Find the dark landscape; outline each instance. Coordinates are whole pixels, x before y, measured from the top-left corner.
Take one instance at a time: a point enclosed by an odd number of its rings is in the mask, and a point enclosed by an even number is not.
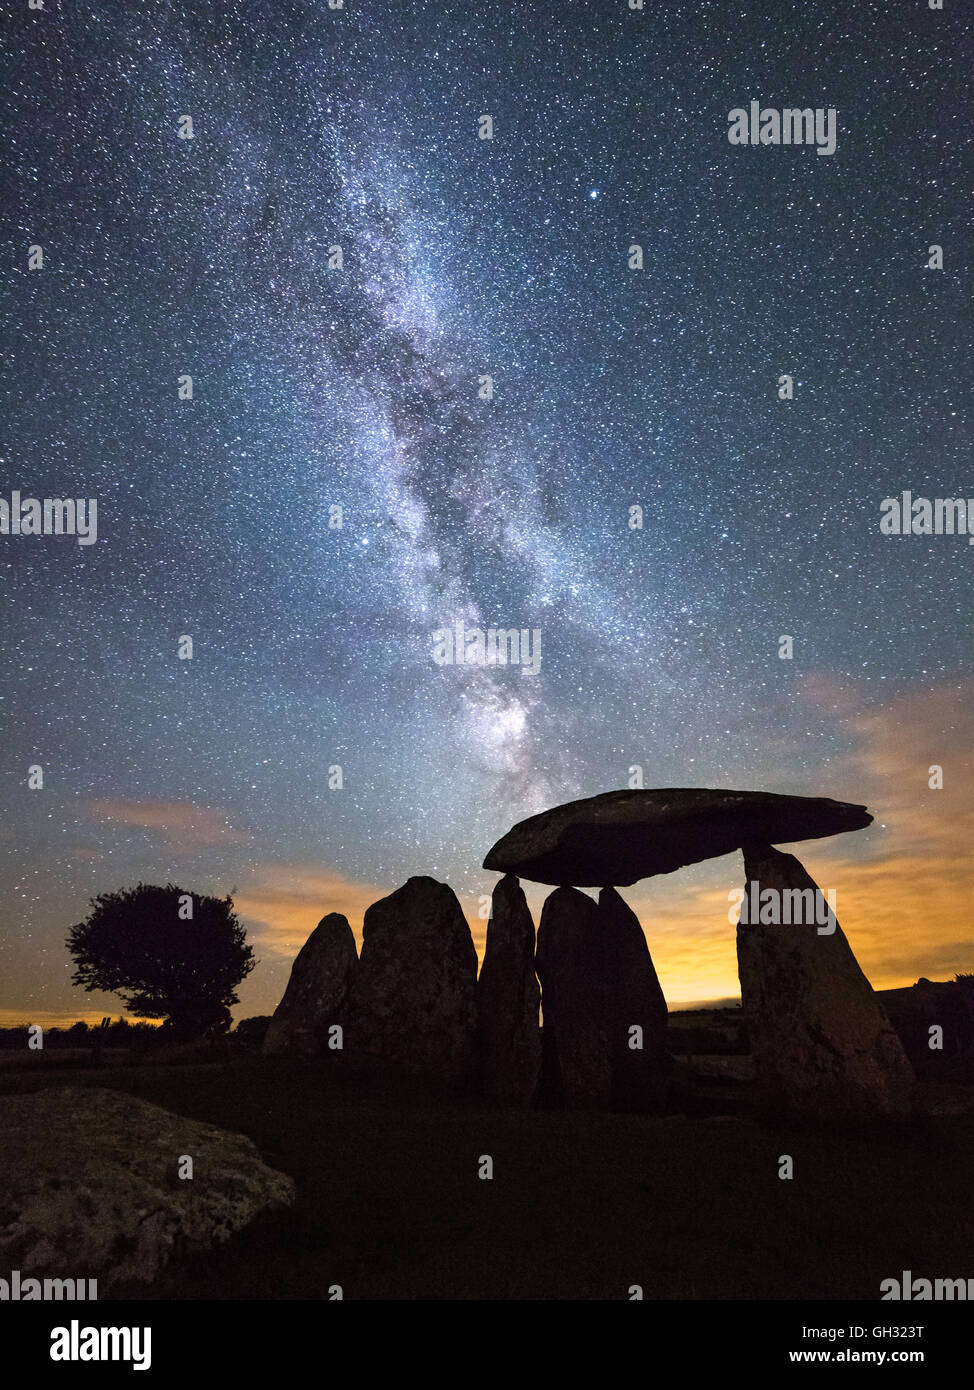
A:
[[[671,1114],[652,1116],[543,1111],[502,1111],[430,1092],[416,1077],[357,1070],[339,1056],[304,1063],[261,1057],[255,1043],[224,1042],[151,1049],[140,1063],[129,1048],[106,1046],[100,1066],[92,1069],[89,1047],[28,1053],[6,1029],[0,1056],[0,1097],[66,1087],[109,1087],[253,1139],[266,1163],[296,1180],[294,1208],[260,1217],[224,1245],[178,1257],[150,1287],[134,1281],[113,1291],[116,1298],[177,1300],[224,1299],[327,1299],[337,1283],[346,1299],[628,1299],[630,1284],[641,1284],[646,1300],[876,1300],[881,1279],[904,1268],[964,1272],[974,1243],[969,1167],[974,1144],[974,1044],[963,1055],[927,1062],[921,1087],[925,1114],[915,1121],[830,1124],[772,1120],[755,1105],[751,1060],[744,1048],[740,1007],[670,1013],[667,1045],[676,1058]],[[793,1154],[801,1181],[779,1182],[778,1157]],[[477,1181],[477,1158],[486,1151],[495,1157],[495,1180]]]

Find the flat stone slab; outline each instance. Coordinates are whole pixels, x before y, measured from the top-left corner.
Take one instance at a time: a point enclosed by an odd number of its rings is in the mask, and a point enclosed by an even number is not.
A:
[[[291,1204],[296,1191],[292,1177],[266,1166],[250,1138],[174,1114],[138,1098],[103,1088],[64,1088],[23,1096],[3,1096],[0,1111],[0,1268],[5,1279],[13,1269],[32,1277],[95,1279],[102,1298],[117,1284],[152,1281],[172,1255],[212,1248],[267,1209]],[[193,1161],[193,1177],[179,1178],[180,1161],[187,1155]]]
[[[585,887],[623,886],[736,850],[749,843],[784,844],[865,828],[873,819],[863,806],[828,799],[749,791],[695,788],[617,790],[570,802],[519,822],[490,849],[482,867],[551,885]]]

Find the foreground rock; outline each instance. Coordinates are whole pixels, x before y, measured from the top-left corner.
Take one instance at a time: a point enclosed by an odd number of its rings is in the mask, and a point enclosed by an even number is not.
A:
[[[535,972],[535,929],[525,897],[517,878],[509,874],[500,880],[493,892],[491,916],[487,928],[485,956],[477,986],[480,1054],[484,1094],[491,1100],[504,1105],[523,1106],[532,1104],[538,1087],[541,1063],[541,1034],[539,1022],[540,989]]]
[[[470,931],[452,888],[425,876],[418,876],[365,911],[361,958],[346,1004],[345,1048],[349,1053],[384,1058],[413,1071],[449,1080],[469,1076],[475,1059],[477,958]]]
[[[173,1255],[211,1248],[250,1222],[259,1212],[293,1202],[294,1180],[264,1164],[250,1138],[178,1116],[134,1097],[103,1089],[58,1089],[27,1096],[4,1096],[0,1128],[0,1268],[36,1277],[97,1279],[99,1298],[119,1284],[152,1281]],[[193,1179],[179,1180],[179,1163],[184,1154],[193,1159]]]
[[[675,788],[671,789],[616,791],[562,805],[518,823],[489,851],[483,867],[548,884],[600,887],[630,885],[640,879],[731,852],[749,843],[776,844],[818,838],[865,827],[873,820],[864,807],[827,799],[744,791]]]
[[[543,1055],[542,1092],[545,1102],[579,1107],[607,1105],[611,1098],[612,1083],[607,1020],[609,1002],[603,967],[599,912],[594,900],[572,887],[560,887],[545,900],[538,932],[537,972],[542,988],[543,1024]]]
[[[818,1115],[906,1115],[913,1108],[914,1074],[900,1042],[834,917],[829,918],[832,934],[822,934],[813,914],[805,913],[805,924],[765,925],[741,922],[737,930],[737,950],[743,1009],[759,1080],[768,1095],[799,1110]],[[798,860],[766,845],[745,848],[746,899],[750,901],[752,881],[756,886],[755,901],[765,890],[819,890]]]
[[[659,1109],[665,1096],[667,1007],[642,927],[633,911],[612,887],[602,889],[598,899],[597,922],[604,980],[605,1023],[612,1080],[612,1100],[615,1107],[626,1110]]]
[[[317,1055],[326,1044],[329,1027],[339,1021],[341,1008],[358,962],[353,934],[346,918],[337,912],[323,918],[304,944],[294,962],[286,990],[268,1028],[262,1048],[267,1055],[307,1058]]]

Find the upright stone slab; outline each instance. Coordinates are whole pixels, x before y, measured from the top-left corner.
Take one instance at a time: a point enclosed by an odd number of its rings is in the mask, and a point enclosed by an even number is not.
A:
[[[578,1107],[607,1105],[611,1098],[611,1072],[606,1021],[608,1005],[602,959],[600,923],[596,903],[584,893],[568,886],[556,889],[545,901],[538,932],[537,973],[542,987],[543,1037],[542,1092],[546,1100]]]
[[[803,924],[738,923],[737,945],[742,1004],[759,1080],[768,1094],[797,1110],[821,1116],[850,1115],[906,1115],[912,1107],[914,1073],[900,1042],[833,915],[826,925],[835,929],[829,934],[806,908]],[[760,903],[760,894],[771,888],[783,908],[783,893],[805,892],[806,898],[821,891],[795,857],[761,844],[745,846],[746,900]],[[765,911],[771,911],[775,900],[768,898]],[[797,899],[790,898],[792,918]]]
[[[612,1081],[612,1104],[623,1110],[658,1109],[664,1097],[667,1008],[643,930],[635,914],[613,887],[606,887],[599,894],[597,919],[605,981],[606,1026]]]
[[[506,875],[495,886],[487,931],[485,955],[477,987],[481,1075],[484,1093],[490,1100],[510,1106],[529,1106],[536,1096],[541,1066],[541,1034],[539,1020],[540,990],[535,972],[535,929],[524,894],[515,875]]]
[[[472,1069],[476,1028],[476,993],[477,959],[470,931],[452,888],[427,876],[414,876],[392,894],[374,904],[365,912],[360,964],[347,1003],[345,1045],[350,1055],[361,1054],[388,1059],[410,1070],[448,1080],[466,1077]]]
[[[357,963],[357,956],[353,933],[346,918],[342,914],[332,913],[323,918],[304,944],[294,962],[285,993],[268,1027],[263,1046],[264,1054],[305,1058],[317,1055],[326,1043],[329,1027],[340,1021],[340,1012]]]

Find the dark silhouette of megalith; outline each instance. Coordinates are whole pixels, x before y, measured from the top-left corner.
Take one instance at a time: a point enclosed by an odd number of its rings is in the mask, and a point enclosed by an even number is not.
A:
[[[483,1093],[490,1099],[504,1105],[527,1106],[534,1100],[538,1086],[541,1063],[541,1034],[539,1020],[540,989],[535,972],[535,927],[517,877],[507,874],[494,888],[491,913],[487,929],[485,955],[477,986],[480,1058]]]
[[[914,1073],[901,1044],[835,917],[803,909],[799,921],[768,923],[740,921],[737,931],[737,951],[743,1008],[759,1080],[767,1096],[798,1110],[821,1116],[850,1115],[906,1115],[912,1109]],[[821,892],[796,857],[761,844],[744,847],[746,878],[745,905],[771,888],[782,904],[784,894],[805,893],[805,900]],[[767,904],[774,911],[774,897]]]
[[[370,906],[365,913],[360,961],[346,1006],[345,1047],[351,1055],[363,1054],[395,1063],[409,1070],[449,1081],[469,1077],[475,1055],[477,958],[470,931],[452,888],[427,876],[414,876],[389,896]]]
[[[607,1105],[611,1098],[611,1071],[607,1025],[608,1003],[602,956],[601,930],[596,902],[576,888],[566,886],[558,888],[545,900],[538,932],[537,971],[542,990],[543,1032],[542,1093],[545,1102],[575,1107]]]
[[[597,917],[604,983],[605,1022],[612,1079],[612,1104],[622,1110],[660,1109],[665,1094],[667,1007],[639,919],[613,887],[605,887],[599,894]]]
[[[323,918],[304,944],[294,961],[286,990],[269,1024],[262,1049],[266,1055],[305,1057],[317,1055],[327,1043],[328,1028],[340,1021],[340,1014],[350,982],[358,963],[353,933],[346,918],[340,913],[331,913]]]
[[[581,887],[626,886],[644,878],[725,854],[746,844],[787,843],[832,835],[868,826],[873,819],[863,806],[831,800],[760,792],[702,788],[622,789],[561,805],[517,823],[488,851],[483,867],[543,883]]]

